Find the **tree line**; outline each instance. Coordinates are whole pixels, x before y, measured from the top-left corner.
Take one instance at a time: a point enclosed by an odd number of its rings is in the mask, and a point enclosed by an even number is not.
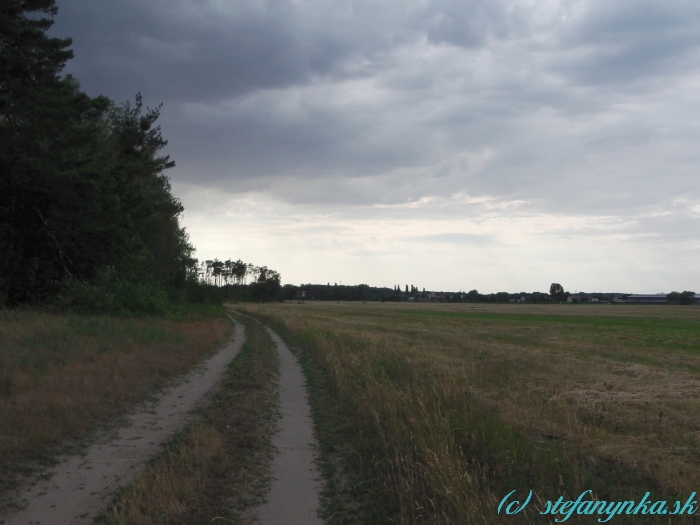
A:
[[[229,259],[225,261],[220,261],[217,259],[202,261],[196,268],[197,276],[202,282],[222,287],[228,285],[246,285],[249,277],[254,282],[262,283],[271,280],[280,283],[281,277],[279,273],[264,266],[256,266],[253,264],[245,263],[239,259],[235,261]]]
[[[161,151],[167,144],[157,123],[161,107],[145,108],[140,93],[131,101],[119,104],[103,96],[91,97],[81,91],[78,81],[70,75],[61,75],[67,61],[73,57],[70,39],[53,38],[46,35],[58,10],[54,0],[3,0],[0,10],[0,254],[0,304],[12,305],[58,301],[69,304],[104,295],[107,299],[126,294],[122,302],[161,302],[187,288],[186,281],[196,282],[194,250],[180,221],[183,205],[172,193],[166,171],[176,164]]]
[[[197,281],[201,285],[210,286],[216,288],[216,296],[219,300],[240,301],[279,301],[284,299],[281,287],[281,278],[280,273],[265,266],[259,266],[249,263],[245,263],[239,259],[235,261],[228,259],[224,261],[214,259],[203,261],[195,265],[195,273]]]
[[[503,292],[482,294],[475,290],[467,292],[434,292],[412,285],[395,285],[391,287],[373,287],[366,284],[353,285],[309,284],[298,285],[286,284],[282,287],[282,296],[284,300],[356,301],[424,301],[447,302],[511,302],[526,297],[528,302],[552,302],[551,297],[547,294],[539,292],[525,293],[527,292],[515,293]]]

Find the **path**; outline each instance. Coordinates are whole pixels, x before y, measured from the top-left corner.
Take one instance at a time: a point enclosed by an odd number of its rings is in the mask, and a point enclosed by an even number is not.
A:
[[[309,406],[306,396],[302,371],[295,358],[279,336],[267,328],[269,334],[277,346],[277,350],[280,358],[280,411],[282,416],[278,424],[280,429],[272,441],[278,452],[273,461],[272,468],[273,481],[271,489],[267,496],[267,503],[259,508],[257,513],[262,525],[322,525],[317,513],[319,505],[319,475],[314,462],[316,443],[313,433]]]
[[[159,452],[163,443],[184,427],[191,417],[191,411],[200,404],[223,377],[226,367],[238,353],[245,339],[245,329],[240,323],[236,323],[235,336],[228,345],[189,374],[182,384],[165,391],[155,405],[140,410],[129,418],[129,425],[120,430],[118,438],[108,443],[92,445],[84,456],[74,456],[66,458],[57,466],[52,477],[29,488],[23,497],[29,502],[26,508],[16,513],[3,517],[8,525],[42,524],[47,525],[91,524],[95,515],[108,503],[116,489],[128,483],[141,471],[144,463]]]

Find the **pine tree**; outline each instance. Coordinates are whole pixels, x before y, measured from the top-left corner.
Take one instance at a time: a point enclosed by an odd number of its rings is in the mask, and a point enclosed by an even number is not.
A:
[[[13,303],[40,296],[54,283],[79,271],[74,260],[75,255],[62,237],[58,222],[53,217],[53,210],[75,197],[66,187],[66,181],[75,175],[76,170],[89,170],[93,150],[97,147],[95,127],[110,101],[104,98],[92,99],[79,92],[77,81],[70,77],[61,78],[60,73],[72,53],[69,49],[70,39],[49,38],[46,33],[53,23],[57,9],[53,0],[5,0],[0,11],[0,254],[0,293]],[[62,229],[71,229],[75,226],[69,222]]]
[[[176,284],[183,282],[188,269],[193,266],[192,247],[179,223],[182,205],[172,194],[169,180],[162,172],[175,165],[168,157],[158,154],[167,143],[155,123],[161,107],[144,111],[140,94],[134,103],[116,106],[106,97],[91,98],[80,91],[78,82],[70,76],[60,76],[66,61],[71,58],[70,39],[49,38],[46,33],[57,10],[54,0],[4,0],[0,9],[0,254],[0,300],[14,304],[45,298],[56,292],[67,281],[88,281],[106,270],[124,280]]]

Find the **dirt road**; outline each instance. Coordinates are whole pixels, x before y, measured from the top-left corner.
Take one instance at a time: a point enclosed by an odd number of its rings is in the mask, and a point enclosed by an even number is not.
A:
[[[22,498],[29,504],[23,510],[0,518],[10,525],[42,524],[47,525],[90,524],[93,518],[108,502],[116,489],[126,484],[140,472],[147,461],[161,450],[161,445],[184,426],[191,418],[191,411],[205,400],[208,394],[222,379],[226,367],[241,349],[245,339],[245,328],[237,322],[234,337],[228,345],[189,374],[181,384],[165,391],[155,404],[140,410],[129,418],[129,424],[119,431],[119,436],[115,440],[90,447],[84,456],[65,457],[55,469],[51,478],[27,489]]]
[[[310,409],[306,396],[303,374],[297,361],[280,337],[268,328],[268,333],[276,344],[280,360],[280,411],[282,416],[278,424],[280,428],[274,438],[273,443],[277,450],[272,466],[273,483],[265,505],[256,510],[262,525],[322,525],[317,513],[319,505],[319,475],[314,462],[316,446],[310,414]]]

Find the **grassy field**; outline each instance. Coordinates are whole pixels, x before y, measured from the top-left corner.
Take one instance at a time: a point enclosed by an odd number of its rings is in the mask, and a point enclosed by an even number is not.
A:
[[[591,489],[597,498],[609,501],[640,500],[647,490],[654,498],[685,499],[700,486],[700,311],[697,307],[592,305],[473,305],[289,303],[246,305],[244,309],[275,327],[298,351],[311,382],[313,404],[327,478],[326,517],[329,523],[550,523],[555,517],[538,515],[546,500],[575,498],[582,490]],[[519,515],[507,516],[496,514],[500,498],[515,488],[522,495],[532,488],[537,500]],[[693,518],[617,515],[611,522],[684,523]],[[595,517],[573,515],[568,522],[595,523]]]
[[[76,438],[85,438],[100,425],[112,422],[131,405],[147,398],[170,378],[189,369],[205,355],[227,340],[231,332],[231,324],[225,319],[223,309],[194,309],[177,321],[160,318],[120,318],[104,316],[62,315],[28,311],[0,311],[0,497],[9,496],[20,474],[27,474],[52,461],[53,456],[68,444],[80,445]]]

